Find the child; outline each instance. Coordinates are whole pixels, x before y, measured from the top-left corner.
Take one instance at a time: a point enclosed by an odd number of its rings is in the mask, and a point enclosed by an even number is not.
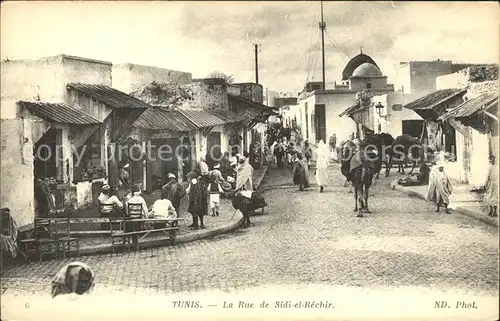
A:
[[[208,186],[207,190],[209,191],[210,195],[210,196],[209,200],[212,211],[212,216],[219,216],[220,195],[223,191],[223,190],[217,178],[218,178],[216,174],[212,173],[211,177],[211,181]]]

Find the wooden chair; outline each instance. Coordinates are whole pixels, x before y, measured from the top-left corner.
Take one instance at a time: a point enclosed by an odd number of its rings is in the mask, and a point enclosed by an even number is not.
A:
[[[56,230],[55,221],[51,219],[39,218],[35,218],[35,222],[34,229],[32,233],[34,237],[36,246],[36,250],[39,261],[42,261],[44,255],[50,255],[55,254],[56,258],[60,257],[59,256],[59,242],[57,239],[57,234]]]
[[[75,237],[71,237],[71,233],[70,218],[66,218],[57,220],[56,225],[56,238],[59,243],[59,250],[62,250],[63,258],[67,257],[66,256],[66,250],[70,255],[71,249],[71,244],[75,244],[76,253],[78,257],[79,255],[80,239]],[[63,226],[62,230],[58,227],[62,225]]]
[[[115,254],[115,246],[118,245],[115,240],[116,239],[118,238],[122,240],[122,242],[123,243],[119,244],[124,246],[127,245],[127,247],[130,251],[130,235],[125,234],[125,228],[124,224],[126,219],[122,217],[120,218],[109,217],[109,224],[110,234],[112,242],[112,253]]]
[[[112,204],[99,204],[100,213],[100,217],[107,217],[114,216],[114,205]],[[107,230],[111,228],[108,225],[108,223],[102,223],[101,227],[103,230]],[[115,228],[117,228],[116,225]]]
[[[142,218],[143,208],[142,209],[142,204],[127,204],[127,216],[131,218]]]
[[[127,204],[127,217],[130,219],[141,219],[143,211],[142,204],[134,204],[131,203]],[[134,232],[142,230],[144,227],[144,222],[128,222],[130,223],[125,222],[125,232]],[[131,237],[133,243],[137,250],[139,250],[138,236],[136,235],[132,235]]]

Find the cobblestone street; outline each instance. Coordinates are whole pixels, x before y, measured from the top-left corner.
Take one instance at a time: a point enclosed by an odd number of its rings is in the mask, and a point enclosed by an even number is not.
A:
[[[262,285],[284,286],[294,284],[325,284],[374,288],[395,287],[422,287],[444,290],[448,289],[477,295],[498,296],[498,233],[495,228],[456,213],[450,215],[435,213],[431,203],[388,189],[388,183],[396,174],[377,181],[372,189],[370,203],[373,213],[364,218],[356,218],[353,212],[353,195],[345,188],[337,165],[333,165],[331,171],[331,184],[322,195],[315,186],[301,193],[296,188],[272,187],[290,183],[280,170],[270,169],[263,183],[267,188],[266,197],[269,204],[265,214],[251,217],[255,226],[226,235],[171,247],[156,248],[135,253],[81,257],[80,261],[88,263],[96,272],[96,291],[126,291],[159,294],[188,291],[193,292],[211,289],[227,291]],[[2,279],[2,291],[12,295],[49,292],[50,278],[70,259],[29,264],[6,271]]]

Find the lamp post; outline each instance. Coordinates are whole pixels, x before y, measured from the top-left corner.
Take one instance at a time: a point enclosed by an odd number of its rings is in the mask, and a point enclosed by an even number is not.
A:
[[[380,103],[382,102],[377,102],[377,105],[376,103],[375,107],[379,116],[382,116],[382,109],[385,107]]]
[[[382,116],[382,109],[385,107],[380,103],[382,102],[377,102],[377,104],[375,106],[377,113],[379,117],[378,122],[378,132],[380,133],[382,131],[381,128],[381,124],[380,119]]]

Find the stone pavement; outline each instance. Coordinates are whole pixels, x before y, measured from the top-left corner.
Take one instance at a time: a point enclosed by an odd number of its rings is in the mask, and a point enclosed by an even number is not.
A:
[[[352,211],[354,206],[353,196],[344,187],[338,164],[332,164],[330,182],[324,193],[312,188],[302,192],[296,190],[269,187],[265,192],[268,207],[265,214],[252,217],[252,227],[198,241],[128,253],[89,256],[78,258],[91,266],[96,272],[95,296],[110,293],[138,293],[156,295],[214,290],[233,291],[256,286],[293,286],[319,284],[366,289],[423,289],[480,295],[498,299],[498,229],[462,215],[435,213],[433,204],[417,198],[413,198],[389,188],[390,181],[395,179],[397,175],[377,180],[370,192],[370,203],[373,213],[358,219]],[[11,296],[49,294],[50,280],[56,271],[71,260],[66,259],[22,265],[6,271],[2,278],[2,292]],[[270,183],[284,179],[279,171],[269,170],[266,180]]]
[[[453,186],[453,191],[450,197],[450,201],[449,208],[461,214],[474,218],[491,225],[499,227],[499,221],[498,217],[488,217],[488,207],[482,203],[482,195],[474,192],[470,192],[470,186],[465,184],[457,184]],[[402,186],[397,184],[397,180],[390,183],[392,187],[397,190],[422,199],[426,200],[427,190],[427,185],[423,186]]]

